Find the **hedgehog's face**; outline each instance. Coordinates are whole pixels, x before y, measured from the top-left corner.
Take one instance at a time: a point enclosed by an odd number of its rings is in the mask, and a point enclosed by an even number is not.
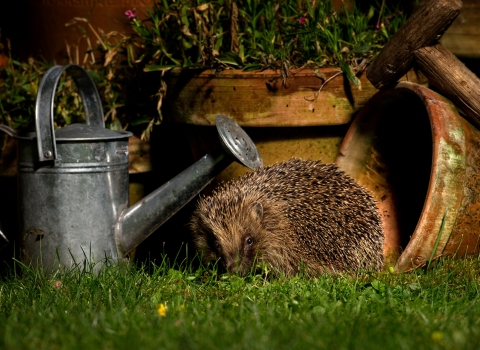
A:
[[[195,243],[203,258],[204,262],[209,262],[218,261],[223,269],[241,275],[246,275],[261,258],[258,253],[262,245],[262,231],[263,208],[260,203],[255,202],[249,204],[241,205],[228,212],[217,212],[215,213],[202,211],[201,214],[197,213],[192,220],[191,226],[194,230],[195,239]]]
[[[232,246],[231,242],[223,241],[215,237],[212,245],[215,256],[219,259],[219,261],[223,268],[229,272],[236,273],[242,276],[246,275],[251,270],[255,263],[257,251],[256,247],[258,244],[253,235],[246,232],[243,236],[243,242],[236,242],[235,246]]]

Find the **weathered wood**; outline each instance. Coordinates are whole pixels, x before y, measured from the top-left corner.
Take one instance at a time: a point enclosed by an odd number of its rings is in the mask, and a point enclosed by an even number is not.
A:
[[[436,43],[458,15],[462,7],[462,2],[459,0],[431,0],[425,2],[406,22],[384,47],[372,63],[367,70],[367,77],[373,85],[380,89],[386,88],[394,83],[410,69],[412,68],[413,58],[413,51]]]
[[[446,97],[450,99],[468,118],[477,128],[480,128],[480,79],[472,72],[449,51],[440,44],[419,49],[414,52],[416,63],[424,75],[428,77],[430,83]]]
[[[287,85],[283,86],[278,71],[271,70],[247,72],[239,70],[227,70],[220,72],[213,70],[207,70],[200,73],[174,70],[167,77],[167,94],[162,106],[162,112],[166,121],[199,125],[214,125],[217,114],[224,114],[235,120],[240,126],[267,127],[341,125],[351,123],[355,113],[378,91],[366,78],[364,73],[360,78],[362,89],[348,83],[340,73],[340,69],[324,68],[317,71],[310,69],[295,69],[290,71],[291,76],[286,81]],[[410,72],[402,79],[421,83],[427,80]],[[323,80],[332,78],[318,93]]]

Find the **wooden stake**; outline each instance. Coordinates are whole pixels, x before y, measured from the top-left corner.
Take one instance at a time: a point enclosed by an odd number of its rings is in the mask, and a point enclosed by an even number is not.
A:
[[[425,47],[419,49],[414,52],[416,64],[422,73],[428,78],[430,83],[440,92],[454,103],[460,111],[462,111],[477,128],[480,128],[480,79],[472,72],[448,50],[438,43],[437,45]]]

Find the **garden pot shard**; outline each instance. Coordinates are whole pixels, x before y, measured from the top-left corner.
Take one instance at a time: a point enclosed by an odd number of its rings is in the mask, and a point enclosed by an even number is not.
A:
[[[480,211],[480,132],[460,116],[454,106],[447,100],[431,90],[413,83],[401,82],[395,88],[377,93],[360,112],[350,127],[342,144],[336,164],[367,188],[375,195],[382,216],[386,234],[385,254],[392,262],[397,258],[395,271],[407,271],[427,264],[431,261],[442,256],[462,257],[480,252],[479,231]]]

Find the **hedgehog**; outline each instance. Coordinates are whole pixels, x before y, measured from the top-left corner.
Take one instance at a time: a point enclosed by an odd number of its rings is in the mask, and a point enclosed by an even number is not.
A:
[[[244,275],[265,264],[274,273],[290,277],[302,272],[314,277],[326,272],[338,273],[359,270],[382,270],[384,262],[383,249],[384,233],[376,202],[370,193],[341,170],[334,164],[325,164],[318,160],[303,160],[295,158],[258,170],[219,185],[210,196],[201,196],[191,218],[189,225],[193,235],[193,242],[204,263],[218,262],[222,268],[229,272]]]

